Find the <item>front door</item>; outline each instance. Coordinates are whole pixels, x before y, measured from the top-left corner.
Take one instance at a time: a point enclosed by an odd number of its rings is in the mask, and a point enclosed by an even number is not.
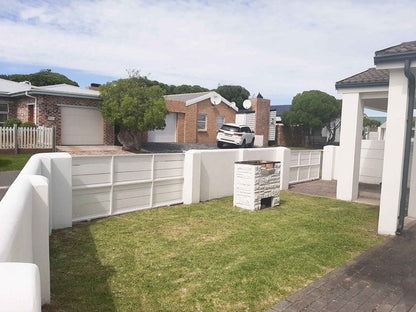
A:
[[[28,105],[28,121],[30,122],[34,122],[34,105]]]

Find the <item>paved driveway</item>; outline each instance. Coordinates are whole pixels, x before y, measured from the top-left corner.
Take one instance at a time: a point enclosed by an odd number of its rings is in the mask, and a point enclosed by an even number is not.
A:
[[[205,144],[201,143],[147,143],[143,146],[143,150],[147,151],[151,153],[180,153],[193,149],[217,149],[216,143]]]

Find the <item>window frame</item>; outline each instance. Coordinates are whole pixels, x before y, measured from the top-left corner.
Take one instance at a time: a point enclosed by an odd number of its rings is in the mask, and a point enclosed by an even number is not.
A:
[[[9,103],[7,102],[0,101],[0,105],[6,105],[7,107],[7,111],[4,111],[0,110],[0,115],[6,115],[6,120],[9,119],[8,114],[9,116],[10,108]],[[6,121],[0,121],[0,124],[2,124]]]
[[[225,122],[225,116],[223,115],[220,115],[216,116],[216,124],[217,130],[221,129],[222,125],[223,126]],[[220,126],[219,127],[218,119],[219,117],[222,118],[222,122]]]
[[[197,114],[197,130],[200,131],[207,131],[207,114]],[[204,116],[204,128],[199,128],[200,122],[203,122],[199,120],[200,116]]]

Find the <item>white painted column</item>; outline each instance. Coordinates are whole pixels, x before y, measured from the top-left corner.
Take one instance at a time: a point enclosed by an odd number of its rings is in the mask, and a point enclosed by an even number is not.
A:
[[[322,180],[332,181],[334,178],[336,159],[336,151],[338,147],[336,146],[330,145],[326,145],[328,146],[324,146],[323,152],[322,171]]]
[[[414,142],[413,144],[413,156],[411,157],[412,163],[411,165],[410,184],[409,204],[408,205],[408,217],[415,218],[416,218],[416,150]]]
[[[352,201],[357,199],[358,197],[359,172],[362,134],[363,112],[363,106],[361,102],[359,93],[351,93],[349,94],[343,94],[341,124],[340,146],[337,152],[337,162],[339,162],[339,167],[337,189],[337,199]]]
[[[283,190],[288,190],[289,188],[290,175],[291,151],[290,149],[283,147],[277,147],[276,150],[276,160],[280,160],[281,162],[281,170],[280,185],[280,189]]]
[[[201,174],[201,151],[192,150],[185,153],[184,168],[184,173],[183,196],[183,200],[184,204],[200,203]]]
[[[386,129],[385,136],[385,146],[382,183],[378,229],[379,234],[392,235],[396,233],[401,194],[402,172],[404,159],[405,139],[407,113],[408,95],[408,81],[404,74],[403,69],[390,70]]]

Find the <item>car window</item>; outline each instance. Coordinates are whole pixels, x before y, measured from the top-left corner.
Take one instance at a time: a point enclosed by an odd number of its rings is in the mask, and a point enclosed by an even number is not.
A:
[[[224,125],[220,128],[223,130],[234,132],[239,132],[240,128],[238,127],[228,125]]]

